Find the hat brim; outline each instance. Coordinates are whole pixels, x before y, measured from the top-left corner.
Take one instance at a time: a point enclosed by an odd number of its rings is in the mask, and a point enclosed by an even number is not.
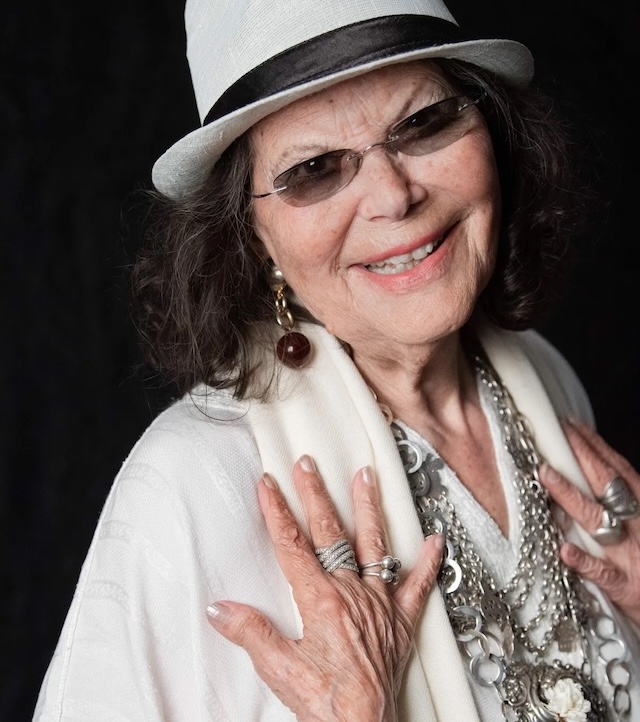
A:
[[[348,68],[296,86],[249,104],[219,119],[196,129],[172,145],[155,163],[152,170],[152,182],[157,190],[172,199],[177,200],[199,188],[207,179],[220,156],[231,143],[260,120],[296,100],[348,79],[361,75],[384,66],[421,59],[436,58],[458,59],[469,62],[492,72],[509,84],[518,87],[526,86],[533,76],[534,65],[532,56],[528,48],[519,42],[501,39],[479,39],[428,47],[377,59],[357,66]]]

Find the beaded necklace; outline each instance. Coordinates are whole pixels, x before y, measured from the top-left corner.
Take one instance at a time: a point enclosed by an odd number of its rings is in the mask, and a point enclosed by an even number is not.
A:
[[[444,463],[436,454],[426,453],[410,440],[386,407],[382,408],[395,437],[424,535],[445,533],[445,556],[438,580],[454,635],[469,661],[470,674],[480,686],[494,688],[500,698],[505,719],[520,722],[602,722],[627,719],[630,711],[628,649],[611,620],[578,577],[563,565],[559,556],[561,534],[551,513],[547,495],[538,478],[540,458],[524,418],[478,344],[470,343],[469,355],[479,380],[488,390],[501,427],[505,449],[513,461],[521,533],[516,571],[506,584],[499,587],[483,563],[460,520],[441,480]],[[593,649],[604,670],[612,701],[609,705],[593,679],[590,660]],[[556,660],[545,661],[556,648],[558,652],[580,651],[582,659],[580,668]],[[534,590],[539,600],[534,614],[525,614],[523,607]]]

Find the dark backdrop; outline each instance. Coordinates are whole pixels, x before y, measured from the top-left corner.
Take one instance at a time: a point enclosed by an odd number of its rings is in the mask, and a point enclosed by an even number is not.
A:
[[[58,636],[102,503],[125,455],[154,414],[171,398],[171,390],[161,392],[140,368],[134,330],[129,319],[126,268],[141,237],[138,189],[148,187],[151,163],[170,143],[195,126],[196,117],[183,50],[182,3],[175,0],[115,0],[107,5],[41,0],[35,4],[13,3],[4,11],[1,110],[4,130],[0,180],[3,224],[2,303],[4,318],[0,475],[0,520],[3,536],[2,669],[0,675],[0,719],[29,721],[40,683]],[[570,296],[543,329],[574,365],[590,394],[601,431],[623,453],[640,466],[639,339],[636,262],[638,197],[638,118],[635,103],[640,17],[636,0],[613,0],[605,5],[584,0],[547,0],[522,4],[507,0],[451,0],[450,6],[460,21],[476,21],[483,32],[522,39],[537,56],[537,83],[558,97],[594,157],[595,180],[612,205],[593,220],[589,233],[578,244],[580,256]]]

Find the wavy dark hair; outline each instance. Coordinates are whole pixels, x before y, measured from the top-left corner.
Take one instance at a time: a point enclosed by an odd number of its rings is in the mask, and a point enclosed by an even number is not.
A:
[[[261,396],[268,390],[255,387],[252,347],[257,343],[272,343],[275,324],[268,266],[252,228],[249,182],[252,163],[252,150],[246,133],[226,150],[201,189],[177,201],[151,190],[146,241],[132,268],[133,314],[148,360],[159,376],[185,393],[201,382],[215,388],[232,388],[235,397]],[[550,98],[532,88],[520,89],[509,87],[481,68],[459,61],[434,60],[455,93],[483,89],[486,95],[480,106],[486,119],[493,144],[502,192],[502,218],[496,269],[479,301],[485,312],[500,328],[522,330],[539,325],[566,291],[573,236],[581,229],[588,193],[571,162],[572,142],[568,124],[555,110]],[[304,309],[295,308],[296,317],[312,320]]]

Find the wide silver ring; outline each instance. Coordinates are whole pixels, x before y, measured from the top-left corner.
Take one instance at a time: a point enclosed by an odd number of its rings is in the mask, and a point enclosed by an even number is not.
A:
[[[617,475],[608,483],[602,495],[598,500],[602,505],[606,509],[615,516],[624,521],[632,519],[640,516],[640,504],[625,481],[621,476]]]
[[[361,566],[361,576],[378,576],[383,583],[387,584],[391,583],[396,584],[399,582],[399,570],[402,566],[400,560],[389,555],[385,555],[380,561],[367,563]]]
[[[329,573],[333,573],[337,569],[345,569],[359,573],[359,568],[357,564],[354,551],[351,545],[347,539],[341,539],[328,546],[315,549],[315,554],[323,568]]]
[[[604,508],[600,527],[593,532],[592,537],[603,546],[607,546],[616,544],[620,542],[624,535],[624,528],[622,520],[617,516],[613,514],[606,508]]]

